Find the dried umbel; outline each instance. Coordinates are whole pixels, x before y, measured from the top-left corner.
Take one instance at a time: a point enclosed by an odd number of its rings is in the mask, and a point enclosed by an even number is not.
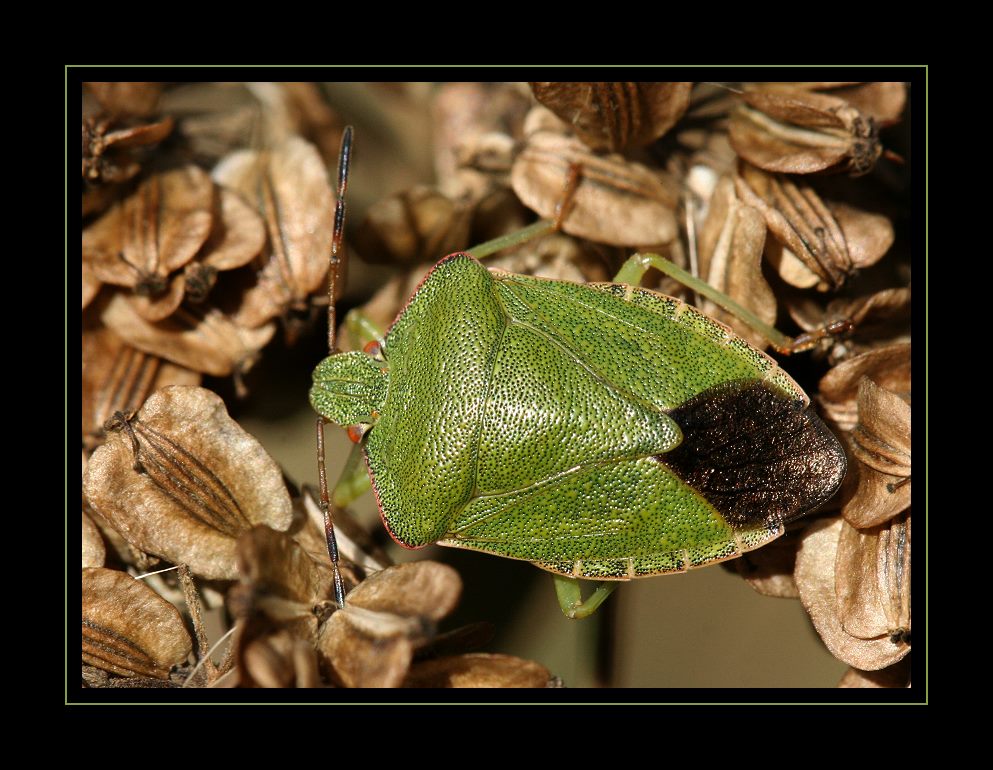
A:
[[[232,579],[237,576],[236,549],[238,535],[261,522],[281,531],[289,527],[293,509],[278,466],[252,436],[246,433],[229,417],[221,399],[209,391],[194,387],[172,386],[155,393],[135,415],[122,415],[108,428],[112,431],[105,444],[95,451],[85,472],[84,493],[89,504],[136,547],[176,563],[186,563],[197,574],[207,578]]]

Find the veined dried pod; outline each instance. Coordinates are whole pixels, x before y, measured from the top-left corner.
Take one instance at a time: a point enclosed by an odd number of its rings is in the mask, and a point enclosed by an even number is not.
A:
[[[119,116],[134,116],[143,117],[153,114],[165,84],[158,82],[84,82],[84,86],[97,100],[106,113]]]
[[[92,269],[87,263],[82,262],[82,309],[85,309],[89,305],[99,292],[101,285],[102,285]]]
[[[548,686],[552,678],[548,670],[536,662],[502,654],[470,653],[462,655],[447,657],[415,663],[403,682],[403,687],[430,688],[543,688]]]
[[[156,392],[134,416],[122,416],[113,427],[106,442],[93,453],[84,476],[84,494],[89,504],[135,546],[177,564],[186,563],[194,573],[210,579],[233,579],[237,576],[236,553],[238,536],[260,523],[282,531],[291,525],[292,506],[280,469],[259,443],[230,418],[220,397],[202,388],[172,386]]]
[[[486,260],[487,267],[496,268],[519,274],[532,275],[545,278],[583,283],[588,282],[608,282],[612,276],[605,261],[601,255],[586,247],[583,242],[561,233],[553,233],[501,253]]]
[[[98,528],[86,513],[82,510],[82,567],[102,567],[105,561],[106,551],[102,537]]]
[[[730,177],[723,177],[718,184],[710,201],[708,217],[701,230],[699,240],[700,274],[710,285],[729,296],[753,312],[767,324],[774,324],[776,316],[776,298],[762,274],[761,264],[766,235],[766,226],[760,211],[741,202],[735,192],[735,186]],[[734,316],[708,303],[705,311],[732,328],[752,344],[763,349],[768,343],[766,339]]]
[[[323,686],[320,677],[317,655],[313,645],[294,636],[286,630],[279,630],[274,633],[252,639],[243,645],[243,651],[239,657],[241,661],[239,686],[255,686],[269,688],[314,688]]]
[[[141,168],[128,151],[133,148],[155,144],[163,140],[171,133],[174,123],[170,116],[155,123],[114,129],[115,120],[107,118],[84,118],[82,124],[82,180],[92,184],[112,184],[124,182],[136,175]]]
[[[213,219],[212,213],[214,190],[209,176],[198,167],[190,165],[177,170],[153,175],[142,183],[137,190],[84,230],[82,239],[83,259],[89,263],[94,273],[103,282],[131,288],[139,295],[154,298],[167,292],[170,274],[181,268],[194,257],[209,235]]]
[[[408,671],[415,649],[429,641],[434,632],[434,625],[453,610],[461,592],[461,580],[452,568],[435,562],[426,561],[394,566],[371,576],[349,594],[346,607],[334,613],[321,628],[318,650],[331,679],[347,687],[396,687],[401,685]]]
[[[441,254],[448,254],[468,247],[471,209],[449,198],[436,189],[423,185],[419,185],[383,199],[371,206],[355,235],[354,246],[367,261],[400,264],[429,261]]]
[[[846,171],[853,176],[860,176],[871,170],[882,151],[875,122],[843,99],[809,91],[794,90],[790,91],[747,91],[742,94],[742,101],[732,113],[729,127],[731,144],[739,155],[752,164],[771,172],[803,174],[825,171]]]
[[[202,377],[198,373],[143,352],[126,344],[112,329],[102,328],[82,331],[82,438],[84,446],[93,448],[102,441],[104,424],[118,411],[131,412],[142,404],[155,390],[170,385],[199,385]]]
[[[736,179],[737,190],[743,201],[761,211],[770,230],[785,249],[781,254],[770,252],[773,263],[784,279],[803,289],[816,283],[821,290],[838,289],[855,270],[872,265],[883,256],[892,244],[894,236],[892,225],[887,217],[859,210],[845,204],[826,204],[809,184],[785,176],[768,174],[741,161]],[[790,256],[796,257],[817,278],[809,279],[788,260]]]
[[[214,168],[213,176],[216,181],[241,193],[261,213],[268,235],[268,246],[263,252],[264,265],[259,273],[257,284],[248,291],[235,317],[237,323],[253,328],[260,326],[276,316],[307,309],[311,295],[323,288],[328,265],[333,223],[334,198],[323,162],[314,146],[299,137],[292,137],[271,151],[259,152],[247,150],[231,153]]]
[[[152,323],[141,317],[124,296],[118,294],[110,300],[101,315],[101,320],[132,346],[204,374],[223,377],[233,373],[243,374],[253,366],[261,349],[266,345],[275,332],[275,324],[271,323],[259,328],[245,328],[218,310],[210,309],[203,312],[182,307],[164,321]]]
[[[512,169],[513,190],[525,204],[545,218],[555,219],[557,205],[561,204],[572,170],[578,167],[580,178],[563,223],[563,230],[572,235],[618,246],[659,246],[673,241],[678,231],[674,211],[678,201],[678,190],[672,181],[640,164],[628,161],[617,155],[597,156],[577,139],[546,131],[540,131],[529,136]]]
[[[185,662],[192,651],[192,643],[177,609],[142,582],[123,572],[102,568],[82,569],[82,661],[101,669],[129,677],[141,676],[167,680],[173,667]]]
[[[679,119],[687,109],[693,84],[688,82],[639,83],[635,82],[531,82],[530,85],[535,98],[573,128],[580,139],[592,149],[616,152],[649,144],[665,134]]]
[[[887,637],[896,644],[907,644],[911,630],[910,562],[911,554],[911,518],[908,510],[884,524],[866,529],[857,529],[845,522],[840,534],[835,572],[836,588],[839,600],[839,617],[843,630],[852,636],[864,639]]]
[[[836,299],[829,302],[825,308],[816,298],[798,295],[787,297],[785,303],[791,317],[805,332],[822,328],[831,321],[847,319],[853,323],[853,331],[842,339],[832,339],[825,342],[830,345],[828,359],[832,365],[851,357],[879,347],[911,343],[911,287],[907,286],[882,290],[866,296]]]
[[[903,638],[893,639],[888,635],[865,639],[850,634],[842,627],[841,616],[842,607],[836,584],[836,566],[842,529],[846,524],[841,518],[817,521],[805,531],[797,557],[795,576],[801,600],[823,642],[834,656],[852,667],[868,671],[886,668],[909,654],[910,646]]]
[[[910,687],[911,674],[910,661],[909,655],[897,663],[881,670],[865,672],[851,667],[838,684],[838,688],[901,688]]]
[[[878,348],[842,362],[829,371],[820,381],[818,398],[828,417],[843,431],[851,431],[859,420],[858,399],[861,377],[868,377],[881,387],[902,398],[909,403],[911,392],[911,344],[901,344]]]
[[[761,90],[792,91],[801,90],[826,92],[830,95],[844,99],[864,114],[873,118],[881,128],[898,122],[906,103],[907,89],[905,82],[787,82],[785,83],[756,83],[748,85],[751,90]]]
[[[857,461],[858,484],[854,493],[843,504],[842,513],[846,520],[856,527],[873,527],[891,519],[909,507],[911,499],[911,411],[909,402],[878,386],[868,377],[863,376],[859,381],[858,400],[859,421],[850,434],[851,453]]]

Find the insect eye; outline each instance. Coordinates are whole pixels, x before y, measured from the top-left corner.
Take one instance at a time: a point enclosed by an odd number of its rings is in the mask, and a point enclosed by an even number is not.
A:
[[[382,358],[382,348],[378,341],[370,341],[364,346],[363,351],[368,355],[374,358]]]

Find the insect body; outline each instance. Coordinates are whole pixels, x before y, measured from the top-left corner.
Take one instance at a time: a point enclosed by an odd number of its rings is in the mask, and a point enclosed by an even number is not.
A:
[[[547,570],[570,577],[621,580],[689,569],[740,555],[781,535],[786,522],[820,505],[836,491],[845,473],[845,455],[837,440],[814,413],[804,392],[775,362],[722,326],[679,300],[626,284],[576,284],[489,270],[467,254],[453,254],[436,264],[386,334],[380,356],[356,351],[327,357],[315,370],[310,402],[318,412],[339,425],[365,425],[364,452],[383,520],[394,539],[410,548],[436,542],[530,561]]]

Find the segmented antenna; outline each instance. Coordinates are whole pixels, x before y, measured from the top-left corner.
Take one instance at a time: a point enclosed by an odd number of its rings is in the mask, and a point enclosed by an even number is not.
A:
[[[348,125],[343,131],[338,163],[338,182],[328,281],[328,355],[336,354],[336,309],[335,297],[342,252],[345,214],[345,198],[350,160],[353,129]],[[325,463],[324,425],[326,419],[322,416],[317,421],[318,470],[320,489],[320,503],[324,514],[326,541],[333,572],[335,599],[339,608],[345,607],[344,588],[339,566],[339,556],[332,518],[332,506],[329,493]]]

